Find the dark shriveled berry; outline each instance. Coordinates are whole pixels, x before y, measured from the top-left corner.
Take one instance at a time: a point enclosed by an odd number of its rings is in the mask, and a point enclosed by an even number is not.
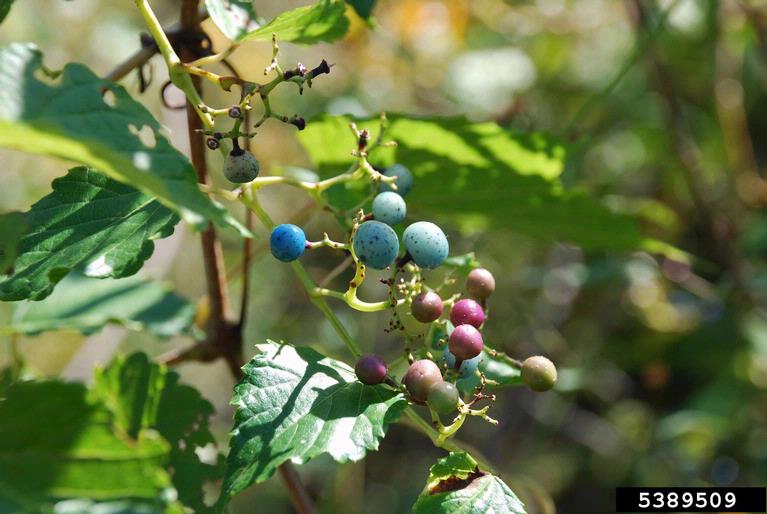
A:
[[[555,366],[548,358],[541,356],[533,356],[525,360],[522,365],[521,374],[523,380],[528,387],[534,391],[541,392],[549,390],[553,387],[557,380],[557,371]]]
[[[239,119],[242,115],[242,111],[240,107],[235,105],[235,106],[230,107],[228,111],[228,116],[231,118],[235,119]]]
[[[426,401],[432,388],[441,383],[443,383],[443,379],[440,368],[433,362],[427,359],[422,359],[414,362],[410,365],[403,379],[403,383],[413,399],[422,402]]]
[[[455,303],[450,314],[450,319],[454,326],[465,324],[468,324],[478,328],[482,325],[485,319],[484,311],[481,305],[472,299],[462,299]]]
[[[430,392],[427,399],[427,403],[431,409],[441,414],[448,414],[456,410],[459,402],[459,392],[456,386],[449,382],[442,382],[434,387]]]
[[[355,366],[355,373],[360,382],[367,385],[374,385],[383,383],[386,377],[387,371],[387,367],[385,361],[378,355],[369,354],[360,357]]]
[[[415,319],[423,323],[429,323],[438,319],[443,314],[443,302],[440,296],[436,293],[432,291],[428,291],[417,295],[413,300],[411,307],[411,313]]]
[[[456,327],[451,334],[448,341],[448,347],[450,352],[454,355],[456,359],[461,361],[471,359],[480,354],[483,348],[483,341],[481,333],[474,327],[468,324],[464,324]]]
[[[488,269],[480,268],[476,268],[469,273],[466,282],[466,289],[470,296],[478,300],[482,301],[488,298],[494,291],[496,286],[494,277]]]
[[[206,145],[209,149],[214,150],[218,149],[220,145],[219,140],[215,138],[211,137],[210,137],[206,139]]]

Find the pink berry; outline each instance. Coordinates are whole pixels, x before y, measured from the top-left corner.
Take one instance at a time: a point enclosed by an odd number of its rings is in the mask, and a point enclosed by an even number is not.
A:
[[[369,354],[360,357],[355,366],[355,373],[362,384],[373,385],[382,383],[385,380],[387,372],[387,367],[385,361],[378,355]]]
[[[476,328],[479,328],[485,320],[485,314],[481,305],[474,300],[470,299],[462,299],[454,304],[450,314],[450,321],[456,326],[467,324],[471,325]]]
[[[429,323],[438,319],[443,314],[443,303],[441,298],[436,292],[428,291],[420,294],[414,298],[411,307],[411,313],[415,319],[423,323]]]
[[[487,269],[481,268],[476,268],[469,273],[466,283],[466,288],[470,296],[482,301],[491,295],[494,291],[496,286],[494,276]]]
[[[448,341],[448,346],[449,350],[455,357],[457,361],[462,361],[471,359],[480,354],[483,348],[483,341],[481,333],[472,325],[464,324],[456,327],[451,334]]]

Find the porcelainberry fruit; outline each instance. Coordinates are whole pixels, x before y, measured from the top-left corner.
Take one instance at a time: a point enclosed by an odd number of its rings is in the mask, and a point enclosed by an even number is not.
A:
[[[480,268],[476,268],[469,273],[466,282],[466,289],[470,296],[478,300],[482,301],[488,298],[494,291],[496,286],[494,277],[488,269]]]
[[[455,303],[451,310],[450,319],[454,326],[458,326],[464,324],[468,324],[478,328],[481,326],[485,319],[484,311],[480,304],[471,299],[462,299]]]
[[[384,223],[377,221],[366,221],[359,226],[354,237],[353,248],[356,255],[359,260],[372,268],[381,270],[387,268],[395,259],[399,251],[399,241],[397,236],[393,229]]]
[[[440,296],[436,293],[431,291],[421,293],[414,298],[411,305],[411,313],[415,319],[423,323],[429,323],[438,319],[443,314],[443,302]]]
[[[375,197],[372,204],[372,212],[375,219],[389,225],[394,225],[404,220],[407,211],[404,199],[399,195],[393,192],[382,192]]]
[[[224,167],[224,173],[227,179],[234,183],[246,183],[255,179],[259,175],[260,166],[256,157],[251,153],[236,147],[230,153]]]
[[[443,378],[439,367],[433,361],[426,359],[418,360],[410,364],[404,377],[403,382],[412,398],[421,402],[425,402],[432,388],[439,384],[443,383]]]
[[[220,146],[220,144],[219,140],[213,137],[210,137],[206,139],[206,145],[209,149],[214,150],[218,149]]]
[[[239,119],[242,115],[242,111],[240,107],[235,105],[235,106],[230,107],[228,111],[228,116],[231,118],[235,119]]]
[[[409,169],[400,164],[395,164],[387,168],[382,174],[387,177],[397,177],[395,184],[397,189],[392,188],[387,182],[381,182],[380,191],[382,192],[393,191],[403,197],[411,191],[413,186],[413,176]]]
[[[378,355],[369,354],[360,357],[355,366],[355,373],[357,377],[363,384],[374,385],[384,382],[387,372],[387,367],[385,361]]]
[[[457,371],[458,371],[459,377],[464,378],[471,376],[476,372],[483,358],[483,354],[481,353],[473,358],[462,361]],[[448,346],[446,346],[443,352],[443,359],[449,368],[456,369],[456,363],[457,361],[455,357],[450,351]]]
[[[291,224],[281,224],[274,228],[270,237],[270,248],[273,256],[283,262],[290,262],[300,257],[304,252],[307,241],[303,230],[298,226]]]
[[[427,397],[427,403],[431,409],[441,414],[448,414],[456,410],[459,402],[459,392],[456,386],[449,382],[443,382],[433,387]]]
[[[448,256],[449,250],[449,246],[447,238],[442,230],[436,225],[432,223],[423,221],[414,223],[407,227],[403,234],[403,243],[405,247],[415,263],[422,268],[435,268],[442,264]]]
[[[472,325],[464,324],[456,327],[450,335],[448,341],[449,351],[454,355],[456,359],[462,361],[474,358],[480,354],[483,348],[483,341],[481,333]]]
[[[534,356],[526,359],[523,363],[521,371],[521,376],[526,385],[534,391],[541,392],[551,389],[557,381],[557,371],[555,366],[548,358],[541,356]]]

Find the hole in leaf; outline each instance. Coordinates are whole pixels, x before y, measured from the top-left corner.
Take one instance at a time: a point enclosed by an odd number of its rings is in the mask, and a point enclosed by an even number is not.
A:
[[[129,129],[131,133],[139,137],[139,139],[144,146],[148,148],[154,148],[156,145],[155,133],[151,127],[147,125],[143,125],[140,130],[134,124],[129,124]]]
[[[111,108],[115,108],[116,104],[117,103],[115,94],[110,90],[106,89],[103,94],[102,97],[105,103]]]
[[[429,489],[429,495],[449,492],[463,489],[471,485],[473,481],[486,475],[485,473],[480,471],[478,467],[465,478],[460,478],[456,476],[452,476],[442,480],[434,486]]]

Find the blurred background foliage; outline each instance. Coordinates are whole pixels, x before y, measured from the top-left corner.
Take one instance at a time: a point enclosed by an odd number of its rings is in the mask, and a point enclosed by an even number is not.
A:
[[[301,113],[310,124],[324,112],[374,118],[381,110],[417,115],[464,115],[475,121],[493,120],[509,131],[550,133],[566,155],[561,178],[567,187],[597,199],[613,212],[635,216],[644,235],[670,244],[692,256],[689,263],[649,253],[611,251],[622,230],[606,230],[603,243],[583,248],[539,238],[509,222],[482,223],[445,217],[454,255],[471,251],[498,277],[498,293],[492,298],[485,338],[516,357],[545,353],[561,368],[557,392],[539,395],[520,389],[502,393],[495,411],[499,427],[470,422],[460,435],[494,460],[533,513],[612,513],[616,485],[764,485],[767,477],[767,218],[761,210],[767,198],[765,141],[767,137],[767,1],[710,0],[378,0],[371,27],[349,10],[352,26],[343,41],[306,48],[283,44],[283,62],[329,60],[335,68],[302,96],[282,90],[272,102],[287,113]],[[16,3],[0,34],[0,42],[35,41],[52,69],[80,60],[102,75],[137,48],[143,25],[131,2],[26,0]],[[406,512],[422,487],[428,468],[442,453],[419,434],[399,424],[363,463],[337,465],[324,456],[301,468],[302,475],[324,512]],[[256,242],[246,353],[268,337],[298,344],[322,344],[344,358],[341,342],[308,300],[289,270],[268,257],[263,238]],[[87,379],[94,364],[137,348],[159,355],[185,342],[111,327],[89,337],[70,330],[15,338],[32,374]],[[173,237],[159,241],[144,275],[166,282],[205,311],[198,240],[180,224]],[[2,151],[1,210],[23,210],[50,190],[50,182],[67,168],[64,162]],[[233,414],[228,404],[233,383],[224,364],[189,364],[177,368],[183,380],[198,387],[217,410],[211,426],[224,449]],[[315,173],[291,127],[269,122],[252,143],[264,170]],[[300,219],[308,234],[339,230],[331,216],[305,209],[301,192],[278,188],[263,199],[276,220]],[[159,90],[165,79],[162,64],[152,62],[150,88],[141,95],[136,73],[123,82],[169,129],[174,145],[185,150],[184,113],[162,108]],[[385,332],[386,315],[361,315],[339,306],[335,309],[363,347],[394,355],[401,342]],[[277,478],[244,492],[233,501],[231,512],[291,512],[290,504]],[[234,55],[234,63],[246,76],[259,77],[270,58],[270,45],[253,43]],[[240,242],[234,231],[222,232],[234,293],[239,288]],[[323,252],[305,258],[311,274],[320,278],[337,264],[335,257]],[[266,18],[303,2],[257,0],[258,14]],[[177,1],[153,1],[160,18],[170,24],[178,14]],[[461,213],[464,197],[443,195],[443,211]],[[204,24],[218,50],[226,41],[209,21]],[[10,362],[9,337],[0,336],[3,363]],[[11,307],[0,303],[0,325],[9,325]],[[343,152],[354,143],[348,135],[336,141]],[[210,90],[211,105],[224,101]]]

